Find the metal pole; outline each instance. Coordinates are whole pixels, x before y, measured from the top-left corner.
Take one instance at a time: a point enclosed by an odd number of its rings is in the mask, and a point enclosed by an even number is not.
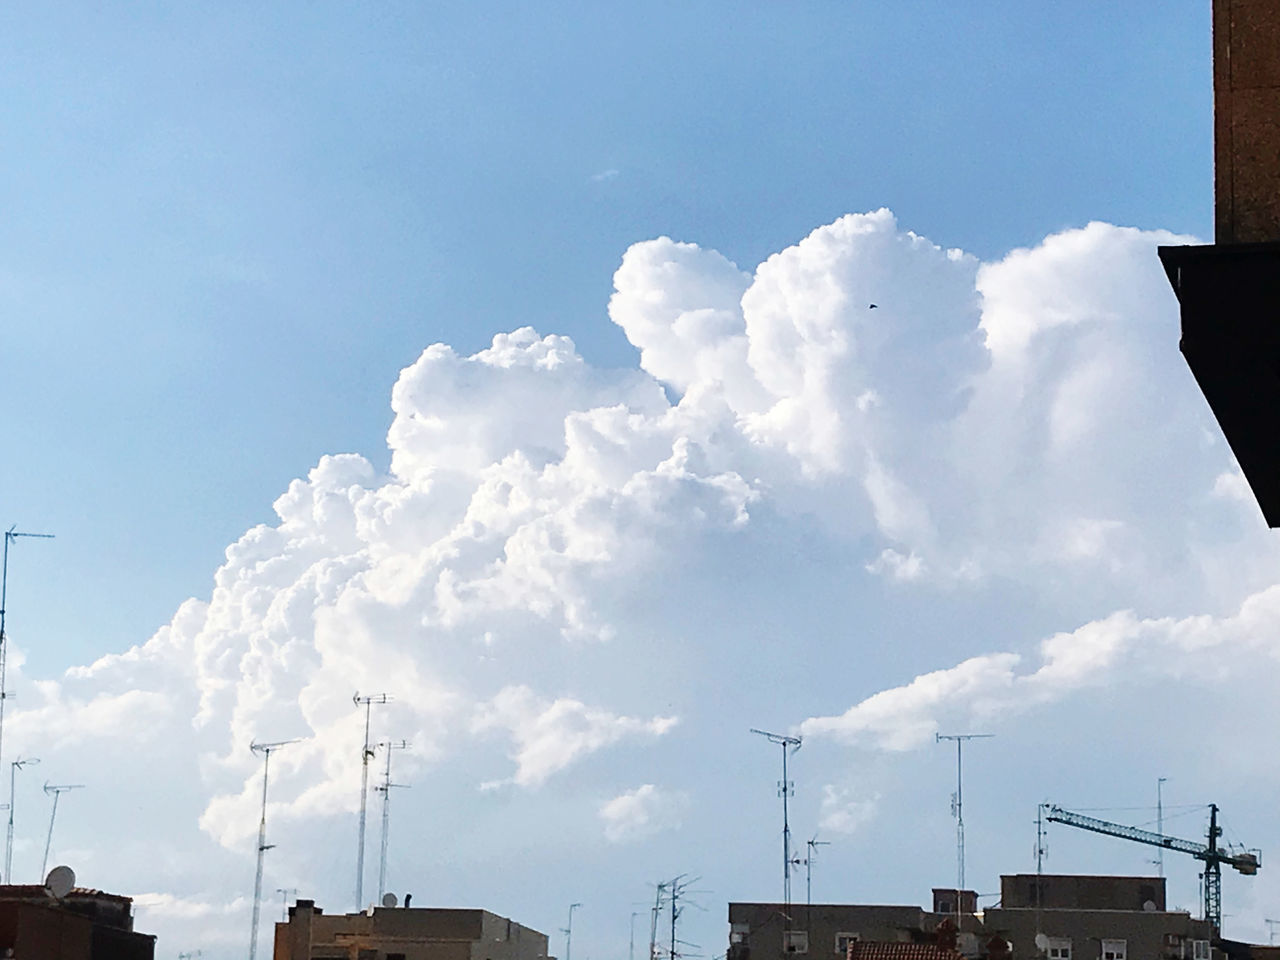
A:
[[[250,940],[248,940],[248,960],[253,960],[257,955],[257,922],[262,904],[262,857],[266,852],[266,778],[271,767],[271,750],[263,750],[262,755],[262,816],[257,823],[257,872],[253,878],[253,922],[250,929]]]
[[[61,791],[54,791],[54,797],[43,860],[42,861],[41,877],[47,876],[47,866],[58,802]]]
[[[52,794],[54,798],[46,843],[40,876],[44,879],[46,873],[59,797],[61,793],[74,789],[83,788],[81,784],[61,785],[50,785],[46,783],[44,787],[45,794]]]
[[[7,655],[8,644],[6,630],[7,586],[7,565],[10,544],[20,537],[47,539],[52,539],[55,535],[16,532],[16,524],[4,533],[3,569],[0,573],[0,763],[3,756],[3,731],[5,702],[7,698],[6,685]],[[5,879],[9,879],[7,873]]]
[[[389,836],[389,807],[391,791],[391,765],[392,753],[391,744],[388,742],[386,752],[386,767],[383,788],[383,795],[378,892],[378,903],[380,904],[385,892],[387,859]]]
[[[364,705],[366,709],[366,714],[362,755],[362,785],[360,797],[355,895],[357,912],[364,908],[363,895],[363,878],[365,847],[369,761],[375,752],[370,746],[369,739],[371,716],[371,707],[374,703],[385,704],[390,700],[386,693],[363,697],[357,692],[353,697],[353,701],[357,706]]]
[[[1157,833],[1163,836],[1163,817],[1162,786],[1168,779],[1164,777],[1159,777],[1157,783],[1158,802],[1157,806],[1158,816],[1158,822]],[[1157,847],[1157,856],[1158,876],[1164,877],[1163,851],[1163,847]]]
[[[759,729],[751,728],[750,732],[763,736],[770,742],[780,745],[782,752],[782,768],[783,778],[779,785],[779,791],[783,801],[784,824],[783,837],[784,895],[784,931],[790,931],[792,922],[791,913],[791,883],[790,874],[791,862],[789,818],[789,796],[793,790],[788,777],[788,748],[798,749],[802,743],[802,738],[772,733]]]
[[[11,762],[11,785],[6,838],[6,843],[3,879],[5,883],[12,884],[12,851],[14,835],[14,816],[16,776],[17,769],[30,764],[39,764],[39,758],[29,758],[25,759],[19,759]]]
[[[947,740],[954,740],[957,748],[957,788],[955,795],[953,812],[957,820],[957,898],[956,911],[960,913],[961,892],[965,890],[965,836],[963,816],[962,773],[962,746],[964,741],[983,738],[989,738],[994,735],[984,734],[946,735],[936,733],[936,742]]]
[[[383,794],[380,855],[378,891],[378,903],[380,904],[385,893],[387,864],[389,844],[389,827],[390,817],[389,808],[391,789],[405,785],[391,783],[391,768],[392,752],[396,749],[406,749],[409,745],[407,741],[383,741],[378,745],[386,749],[386,764],[384,782],[377,790]]]
[[[282,899],[282,922],[288,923],[288,898],[289,894],[297,895],[298,891],[296,888],[277,888],[276,892],[280,894]]]
[[[958,862],[958,882],[960,891],[965,889],[965,844],[963,814],[962,785],[962,740],[957,739],[956,743],[957,751],[957,797],[956,806],[957,828]]]
[[[649,954],[650,960],[657,960],[657,927],[658,917],[660,912],[662,895],[665,888],[665,883],[659,882],[657,886],[654,905],[651,911],[651,925],[649,949]]]
[[[366,715],[362,756],[362,782],[359,817],[356,890],[355,897],[357,912],[363,908],[363,872],[365,848],[366,814],[368,782],[368,768],[370,756],[369,738],[371,715],[371,700],[366,704]]]
[[[1041,933],[1042,915],[1042,874],[1043,858],[1045,853],[1044,838],[1044,817],[1045,803],[1040,803],[1037,808],[1037,828],[1036,861],[1037,877],[1035,891],[1035,927],[1037,951],[1041,950],[1038,945]]]
[[[678,901],[680,890],[679,877],[675,877],[671,885],[671,915],[670,948],[669,959],[674,960],[677,956],[677,938],[676,934],[678,914]]]
[[[781,744],[782,755],[782,770],[783,774],[781,788],[783,804],[784,818],[783,844],[784,850],[784,901],[787,908],[788,919],[790,914],[791,894],[790,867],[791,866],[790,845],[789,814],[788,809],[789,795],[787,744]]]
[[[296,739],[265,744],[251,743],[250,748],[252,752],[264,755],[261,813],[257,845],[257,859],[251,925],[251,939],[249,953],[249,960],[255,960],[257,949],[264,861],[264,853],[273,846],[266,843],[266,822],[269,766],[270,754],[286,745],[297,742]]]
[[[574,910],[582,906],[582,903],[572,903],[569,908],[568,926],[564,930],[566,937],[566,943],[565,960],[570,960],[571,956],[572,923]]]

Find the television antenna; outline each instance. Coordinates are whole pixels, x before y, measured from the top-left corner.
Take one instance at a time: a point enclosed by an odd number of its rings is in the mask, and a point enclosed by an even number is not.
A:
[[[45,850],[41,870],[42,876],[46,872],[58,803],[61,794],[71,790],[84,788],[84,784],[50,785],[47,781],[43,788],[45,793],[53,795],[53,802]]]
[[[964,743],[972,740],[993,738],[993,734],[977,734],[945,735],[937,733],[935,742],[955,741],[957,750],[957,789],[952,798],[952,815],[957,819],[957,896],[956,911],[960,914],[960,892],[965,889],[965,839],[963,815],[962,778],[962,748]]]
[[[782,754],[782,779],[778,783],[779,795],[782,799],[784,828],[783,833],[783,866],[785,915],[784,920],[787,930],[791,928],[791,872],[792,860],[790,842],[789,813],[789,797],[794,794],[794,783],[788,779],[788,756],[800,748],[802,741],[801,737],[773,733],[751,727],[750,732],[766,738],[769,742],[780,746]]]
[[[830,841],[818,841],[816,832],[813,837],[806,842],[807,848],[807,855],[804,861],[806,872],[806,900],[807,914],[812,905],[811,889],[811,868],[816,859],[816,847],[830,845]]]
[[[3,878],[5,883],[13,883],[12,874],[12,853],[14,834],[15,783],[17,770],[25,766],[37,764],[40,762],[39,758],[20,758],[11,762],[11,782],[10,799],[8,807],[8,817]]]
[[[1167,781],[1167,777],[1158,777],[1157,782],[1157,834],[1164,835],[1163,813],[1163,786]],[[1164,877],[1163,848],[1158,848],[1154,863],[1158,869],[1158,877]]]
[[[2,760],[4,708],[7,697],[6,688],[6,673],[8,642],[5,628],[7,601],[7,568],[10,545],[20,538],[53,539],[56,535],[39,533],[18,532],[15,525],[4,532],[3,561],[3,568],[0,574],[0,758]],[[7,870],[4,878],[6,882],[11,882]]]
[[[383,794],[382,808],[381,845],[378,892],[379,902],[384,899],[389,840],[390,804],[390,797],[392,788],[408,788],[407,784],[399,784],[391,782],[391,764],[393,751],[399,749],[408,749],[410,745],[406,740],[378,742],[377,746],[386,750],[386,765],[383,783],[374,789]]]
[[[649,960],[658,960],[657,935],[657,925],[668,883],[664,881],[656,884],[655,900],[651,912],[649,955]]]
[[[561,928],[561,932],[565,933],[566,937],[566,941],[565,960],[570,960],[571,952],[572,927],[573,915],[574,910],[583,906],[583,904],[579,902],[570,904],[569,911],[568,926],[565,928]]]
[[[392,699],[385,693],[362,697],[357,691],[353,696],[353,702],[358,708],[364,706],[365,713],[364,739],[362,749],[362,782],[359,811],[358,840],[356,866],[355,907],[358,912],[364,909],[363,898],[363,881],[365,846],[369,761],[375,754],[375,748],[371,747],[369,740],[372,704],[387,704]]]
[[[297,888],[277,888],[276,892],[281,895],[282,907],[282,922],[288,922],[288,899],[291,894],[296,898],[297,893],[299,892]]]
[[[265,852],[273,846],[266,843],[266,822],[269,763],[271,754],[287,745],[299,742],[297,738],[288,740],[266,743],[251,742],[250,746],[251,752],[262,755],[264,759],[261,813],[257,845],[257,859],[251,925],[251,940],[249,952],[249,960],[255,960],[258,940],[264,857]]]

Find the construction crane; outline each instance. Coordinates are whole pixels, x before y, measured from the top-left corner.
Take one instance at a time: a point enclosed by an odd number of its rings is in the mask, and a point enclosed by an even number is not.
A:
[[[1220,935],[1222,915],[1221,900],[1221,864],[1227,864],[1242,874],[1251,876],[1256,874],[1261,865],[1260,851],[1248,851],[1234,853],[1219,848],[1217,842],[1223,831],[1217,824],[1218,806],[1211,803],[1207,841],[1188,841],[1133,827],[1113,823],[1075,813],[1053,805],[1047,807],[1046,818],[1051,821],[1106,835],[1129,840],[1191,855],[1204,863],[1204,917],[1211,922],[1215,934]]]

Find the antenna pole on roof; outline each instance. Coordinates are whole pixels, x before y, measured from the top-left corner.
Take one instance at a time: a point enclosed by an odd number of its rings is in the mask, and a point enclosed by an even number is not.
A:
[[[364,706],[365,711],[364,738],[362,748],[362,784],[360,797],[357,854],[356,863],[355,908],[357,912],[365,908],[363,893],[364,867],[369,761],[376,753],[376,748],[371,746],[369,738],[372,704],[387,704],[391,698],[385,693],[362,696],[357,691],[353,696],[353,703],[358,707]]]
[[[970,740],[991,738],[992,734],[976,734],[946,735],[936,733],[936,742],[955,741],[957,750],[957,789],[953,797],[953,813],[957,821],[957,913],[961,913],[960,906],[961,893],[965,888],[965,839],[963,815],[962,774],[962,749],[963,743]]]
[[[288,922],[288,899],[291,894],[295,896],[299,892],[297,888],[277,888],[275,891],[281,895],[282,903],[282,922]]]
[[[7,586],[7,570],[10,545],[19,538],[53,539],[53,534],[18,532],[15,525],[4,532],[3,558],[2,571],[0,575],[0,759],[2,761],[4,708],[7,697],[6,688],[6,672],[8,644],[6,630]],[[7,870],[4,877],[5,882],[12,882]]]
[[[52,785],[46,782],[43,789],[46,793],[54,796],[44,856],[40,873],[42,877],[46,876],[47,867],[59,798],[61,793],[76,789],[84,788],[84,784]]]
[[[382,902],[385,893],[387,861],[388,855],[390,814],[389,810],[391,790],[395,788],[406,788],[406,784],[396,784],[391,781],[391,766],[393,750],[406,749],[410,746],[406,740],[394,741],[379,741],[378,746],[386,750],[386,765],[383,783],[374,789],[383,794],[381,833],[381,846],[378,891],[378,903]]]
[[[13,884],[12,871],[12,852],[14,833],[14,816],[16,776],[17,770],[25,766],[37,764],[41,761],[37,758],[20,758],[11,762],[11,784],[6,840],[3,881],[9,884]]]
[[[778,791],[783,803],[783,840],[784,918],[785,930],[790,931],[792,922],[791,913],[791,868],[793,860],[791,853],[791,837],[789,823],[789,797],[794,794],[794,783],[788,779],[788,755],[801,747],[802,741],[800,737],[773,733],[759,729],[751,728],[750,732],[766,738],[769,742],[780,746],[782,753],[782,779],[779,783]]]
[[[261,813],[257,846],[257,861],[251,924],[251,939],[249,953],[249,960],[255,960],[258,940],[264,856],[265,852],[273,846],[266,843],[266,828],[267,794],[270,754],[283,747],[298,742],[297,739],[268,743],[251,742],[250,746],[252,753],[261,753],[264,758]]]

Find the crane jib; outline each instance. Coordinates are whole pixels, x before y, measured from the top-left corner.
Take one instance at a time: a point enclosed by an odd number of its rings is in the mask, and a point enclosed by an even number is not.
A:
[[[1217,824],[1217,805],[1210,805],[1210,822],[1206,843],[1188,841],[1075,813],[1053,805],[1044,805],[1046,819],[1078,828],[1188,854],[1205,863],[1204,879],[1205,916],[1217,931],[1221,930],[1220,866],[1225,863],[1245,875],[1255,875],[1261,865],[1260,852],[1254,851],[1232,854],[1217,848],[1217,839],[1223,832]]]

